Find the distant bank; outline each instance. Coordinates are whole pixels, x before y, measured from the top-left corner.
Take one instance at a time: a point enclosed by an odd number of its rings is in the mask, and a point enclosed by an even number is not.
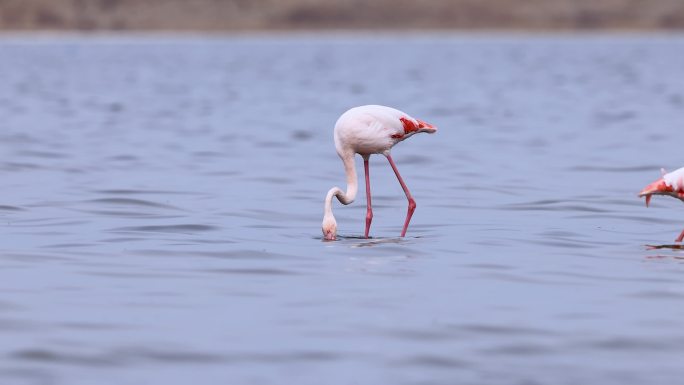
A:
[[[185,0],[0,0],[0,30],[110,30],[119,31],[136,30],[217,31],[279,29],[485,29],[565,30],[641,29],[646,30],[671,29],[684,29],[684,0],[435,0]]]

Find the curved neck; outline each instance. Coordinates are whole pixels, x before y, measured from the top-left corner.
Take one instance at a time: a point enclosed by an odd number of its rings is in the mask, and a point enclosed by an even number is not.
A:
[[[334,187],[329,190],[325,200],[325,210],[324,212],[325,216],[332,215],[332,199],[335,195],[342,204],[347,205],[353,202],[356,196],[358,189],[358,181],[355,167],[354,152],[344,154],[339,154],[344,164],[347,182],[347,189],[345,193],[338,187]]]

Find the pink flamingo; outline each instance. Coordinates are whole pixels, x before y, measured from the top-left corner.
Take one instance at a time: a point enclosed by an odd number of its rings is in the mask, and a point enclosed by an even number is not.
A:
[[[370,226],[373,216],[371,200],[369,173],[369,158],[371,154],[383,154],[388,160],[408,200],[408,211],[402,230],[401,237],[405,236],[410,220],[416,207],[416,203],[401,176],[390,154],[391,147],[417,133],[423,132],[432,133],[436,132],[437,128],[430,124],[414,118],[403,112],[393,108],[377,105],[367,105],[350,109],[341,115],[334,128],[334,139],[337,152],[343,162],[347,181],[347,192],[342,191],[339,187],[334,187],[329,190],[325,199],[322,227],[323,235],[326,240],[336,240],[337,224],[332,212],[332,200],[335,196],[342,204],[347,205],[353,202],[357,194],[358,184],[354,158],[356,153],[362,156],[364,163],[367,203],[367,210],[364,237],[368,238]]]
[[[645,187],[639,194],[639,198],[644,196],[647,208],[653,195],[668,195],[684,201],[684,167],[667,174],[663,168],[662,172],[663,176],[659,179]],[[684,232],[683,230],[674,242],[682,242],[684,239]]]

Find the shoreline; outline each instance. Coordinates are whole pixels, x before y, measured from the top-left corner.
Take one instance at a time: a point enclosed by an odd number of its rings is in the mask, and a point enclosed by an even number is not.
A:
[[[54,39],[64,38],[93,39],[121,38],[160,39],[169,38],[186,40],[203,39],[262,38],[284,38],[303,37],[315,39],[319,38],[351,38],[360,37],[366,40],[380,39],[390,37],[406,37],[414,39],[427,38],[481,38],[485,39],[494,38],[532,38],[536,39],[555,38],[647,37],[662,38],[684,38],[684,30],[651,30],[631,29],[590,31],[582,30],[529,30],[525,29],[507,30],[471,30],[437,29],[430,30],[422,29],[375,29],[371,30],[357,29],[328,29],[324,30],[312,29],[298,29],[294,30],[251,30],[229,31],[191,31],[161,30],[151,31],[147,30],[125,31],[68,31],[60,30],[0,31],[0,39]]]
[[[387,0],[376,0],[364,2],[357,0],[195,0],[191,2],[179,0],[152,0],[143,2],[135,0],[23,0],[0,3],[0,31],[21,31],[52,30],[93,32],[100,31],[138,31],[229,32],[271,30],[314,30],[319,31],[343,29],[362,30],[408,29],[487,30],[572,30],[602,31],[607,30],[684,30],[684,4],[679,0],[653,0],[648,2],[629,0],[518,0],[514,1],[500,0],[429,0],[422,2]]]

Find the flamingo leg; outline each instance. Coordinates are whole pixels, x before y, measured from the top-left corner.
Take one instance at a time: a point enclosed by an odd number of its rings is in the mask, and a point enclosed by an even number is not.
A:
[[[684,230],[683,230],[675,241],[676,242],[678,243],[683,241],[684,239]]]
[[[401,237],[405,236],[409,223],[414,212],[416,207],[416,204],[408,188],[404,182],[390,154],[388,153],[384,155],[386,156],[401,186],[405,193],[408,200],[408,209],[407,214],[404,225],[402,230]]]
[[[364,155],[364,164],[365,178],[366,190],[367,206],[367,210],[365,226],[365,230],[364,234],[365,238],[369,238],[369,231],[373,216],[371,201],[370,181],[369,176],[369,157]]]

